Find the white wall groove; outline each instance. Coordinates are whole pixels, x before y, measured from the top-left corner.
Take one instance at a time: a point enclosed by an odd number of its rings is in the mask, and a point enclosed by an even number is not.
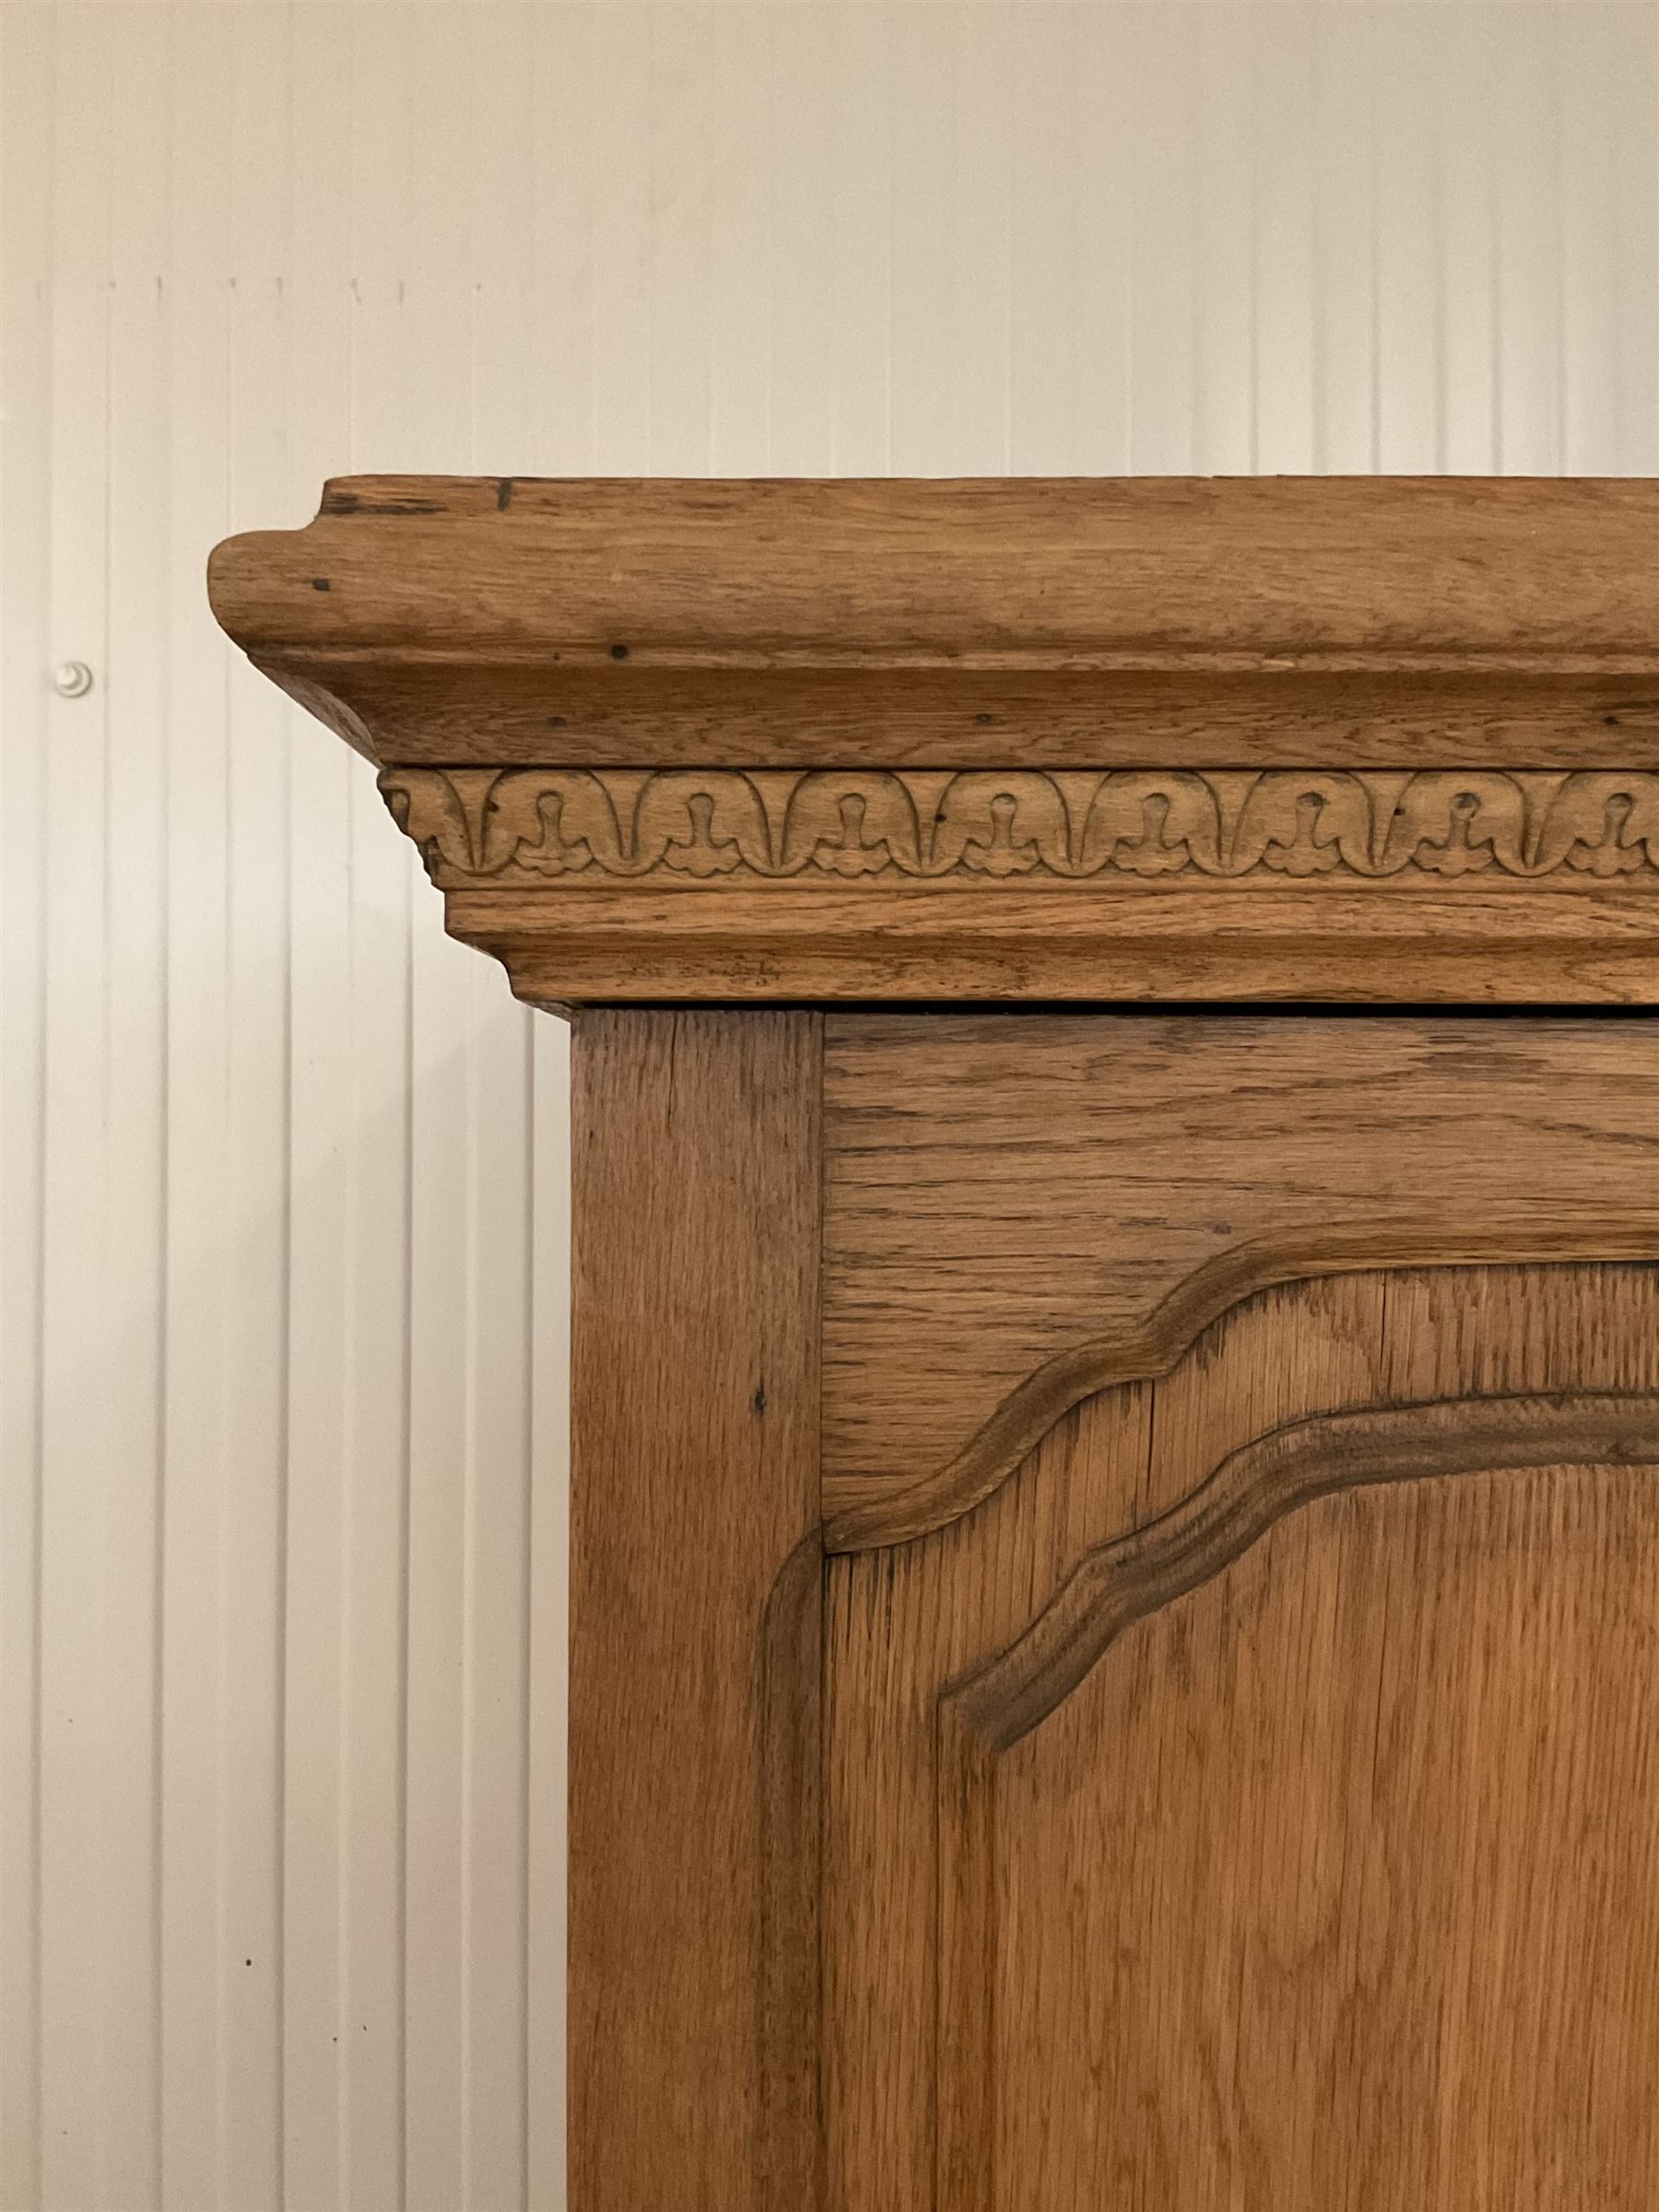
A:
[[[324,475],[353,469],[706,474],[1381,470],[1653,473],[1659,454],[1659,12],[1643,4],[819,4],[515,5],[504,0],[8,0],[0,10],[0,2212],[494,2212],[559,2206],[566,1071],[561,1027],[514,1007],[493,967],[451,944],[362,764],[239,664],[206,615],[201,564],[218,535],[305,518]],[[49,672],[72,656],[97,672],[88,699],[59,699]]]

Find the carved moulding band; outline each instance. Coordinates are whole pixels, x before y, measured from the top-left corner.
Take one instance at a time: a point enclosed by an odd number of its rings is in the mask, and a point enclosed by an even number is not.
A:
[[[966,1516],[996,1492],[1065,1415],[1100,1390],[1166,1376],[1188,1355],[1204,1333],[1237,1306],[1274,1286],[1362,1270],[1466,1265],[1651,1264],[1659,1253],[1659,1227],[1645,1208],[1633,1208],[1626,1218],[1550,1217],[1535,1227],[1488,1224],[1449,1236],[1443,1216],[1372,1227],[1344,1226],[1263,1237],[1208,1260],[1171,1293],[1142,1327],[1073,1347],[1053,1356],[1015,1385],[951,1459],[918,1477],[850,1502],[841,1500],[832,1473],[826,1473],[823,1539],[828,1552],[848,1553],[907,1544]]]
[[[1128,1626],[1213,1578],[1288,1514],[1334,1491],[1478,1472],[1504,1473],[1569,1465],[1614,1465],[1648,1469],[1659,1465],[1659,1393],[1583,1391],[1434,1400],[1315,1416],[1284,1424],[1229,1454],[1187,1497],[1154,1521],[1086,1552],[1042,1610],[1011,1645],[950,1691],[961,1721],[990,1748],[1005,1753],[1060,1705]]]
[[[432,879],[447,889],[595,879],[858,881],[1143,878],[1386,879],[1412,872],[1447,881],[1489,876],[1605,880],[1659,873],[1659,773],[1611,771],[1565,772],[1269,771],[921,771],[392,768],[379,781],[398,825],[419,845]]]

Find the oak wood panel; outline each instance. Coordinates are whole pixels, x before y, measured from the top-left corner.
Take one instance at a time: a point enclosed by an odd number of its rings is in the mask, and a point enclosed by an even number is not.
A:
[[[960,1512],[1006,1476],[1066,1406],[1107,1382],[1167,1370],[1207,1321],[1253,1288],[1277,1279],[1392,1263],[1659,1256],[1659,1033],[1641,1022],[1206,1016],[968,1017],[831,1017],[826,1041],[824,1496],[831,1547],[902,1539]]]
[[[1659,2160],[1659,1784],[1651,1748],[1659,1706],[1652,1630],[1659,1596],[1659,1489],[1651,1468],[1471,1475],[1331,1498],[1271,1531],[1225,1574],[1124,1635],[1071,1711],[1006,1759],[996,1779],[996,2123],[965,2112],[960,2152],[978,2170],[992,2152],[996,2212],[1046,2212],[1057,2204],[1175,2212],[1207,2203],[1271,2204],[1277,2212],[1512,2212],[1642,2203]]]
[[[817,1525],[819,1022],[808,1014],[588,1014],[576,1025],[574,1051],[570,1935],[571,2194],[581,2212],[688,2212],[688,2207],[810,2206],[818,2187],[818,1951],[820,1558]]]
[[[1086,1547],[1132,1528],[1188,1487],[1183,1465],[1169,1475],[1153,1449],[1154,1403],[1189,1374],[1224,1437],[1255,1422],[1373,1401],[1379,1384],[1381,1277],[1345,1276],[1275,1288],[1234,1310],[1170,1378],[1106,1390],[1073,1406],[1040,1441],[1021,1472],[971,1513],[924,1541],[831,1562],[827,1640],[826,2072],[831,2148],[831,2206],[853,2212],[865,2190],[888,2212],[933,2206],[934,2113],[938,2093],[932,1983],[937,1962],[937,1809],[935,1798],[938,1694],[945,1684],[1015,1638]],[[1279,1356],[1293,1335],[1298,1357]]]
[[[1640,2203],[1652,2160],[1654,1771],[1645,1747],[1653,1665],[1659,1527],[1652,1470],[1513,1472],[1552,1448],[1607,1450],[1631,1461],[1659,1461],[1659,1284],[1648,1268],[1563,1266],[1376,1272],[1274,1288],[1227,1314],[1168,1378],[1108,1389],[1066,1414],[1010,1484],[924,1542],[831,1562],[826,1965],[832,2205],[978,2212],[1074,2204],[1176,2212],[1200,2202],[1380,2212]],[[1386,1424],[1402,1393],[1440,1398],[1394,1467],[1398,1488],[1356,1488],[1290,1512],[1192,1594],[1155,1605],[1041,1725],[1007,1748],[1011,1705],[986,1730],[960,1724],[985,1665],[1042,1616],[1080,1559],[1147,1526],[1233,1453],[1331,1420]],[[1435,2070],[1441,2012],[1454,2039]]]

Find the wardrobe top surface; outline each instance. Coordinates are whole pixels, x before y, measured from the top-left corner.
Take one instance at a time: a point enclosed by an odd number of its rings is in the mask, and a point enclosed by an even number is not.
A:
[[[300,530],[260,530],[227,540],[213,555],[210,590],[221,623],[251,653],[401,648],[415,653],[556,653],[578,665],[774,666],[971,665],[1097,673],[1262,669],[1620,666],[1659,672],[1659,483],[1638,479],[1424,477],[758,479],[444,477],[382,476],[331,480],[316,518]]]

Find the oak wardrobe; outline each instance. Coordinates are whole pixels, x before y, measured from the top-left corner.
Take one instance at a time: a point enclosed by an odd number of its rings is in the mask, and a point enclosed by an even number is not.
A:
[[[1659,2205],[1659,488],[1644,482],[1443,479],[728,482],[356,477],[331,482],[310,526],[231,539],[213,558],[215,610],[258,666],[371,760],[460,936],[503,962],[515,992],[575,1021],[570,2075],[571,2212],[1590,2212]]]

